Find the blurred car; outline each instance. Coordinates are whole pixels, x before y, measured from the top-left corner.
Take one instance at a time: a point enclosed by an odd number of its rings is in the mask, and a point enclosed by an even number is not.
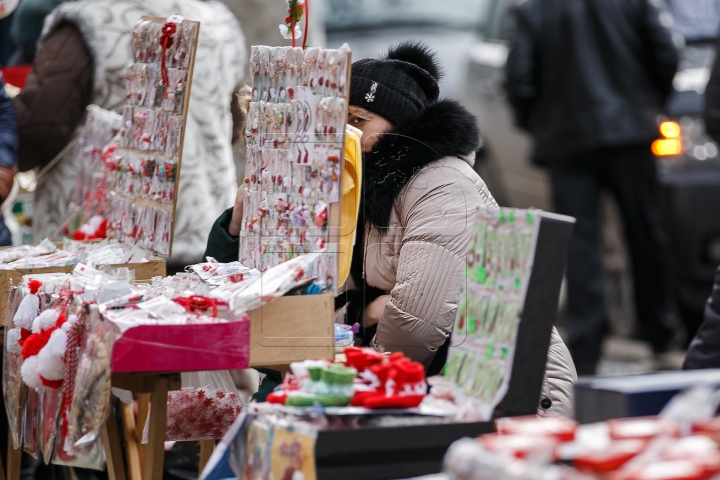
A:
[[[478,116],[485,145],[476,167],[501,205],[523,208],[534,207],[552,211],[549,183],[545,172],[530,163],[531,139],[513,126],[513,117],[502,88],[508,49],[507,16],[518,0],[446,0],[439,2],[428,0],[325,0],[325,16],[328,45],[334,48],[347,41],[355,59],[378,56],[386,52],[389,45],[408,39],[423,40],[438,52],[447,74],[440,82],[441,95],[459,100]],[[675,89],[663,118],[658,119],[658,142],[652,146],[659,160],[659,181],[662,193],[661,213],[667,234],[673,274],[673,287],[689,333],[693,334],[702,317],[702,308],[711,290],[715,268],[720,262],[720,188],[720,158],[717,147],[705,133],[701,117],[704,91],[715,54],[715,41],[720,23],[720,0],[666,0],[666,14],[673,17],[676,32],[684,38],[680,67],[673,84]],[[610,320],[616,333],[631,334],[634,315],[629,262],[625,250],[618,213],[613,204],[607,200],[604,204],[604,263],[608,280],[607,297]]]

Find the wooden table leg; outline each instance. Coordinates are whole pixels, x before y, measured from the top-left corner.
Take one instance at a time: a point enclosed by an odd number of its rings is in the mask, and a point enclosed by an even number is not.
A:
[[[139,441],[136,436],[136,421],[132,404],[121,403],[121,411],[123,422],[123,431],[126,448],[127,466],[127,472],[129,480],[142,480],[142,468],[140,460]]]
[[[106,457],[108,475],[110,480],[126,480],[126,477],[121,448],[119,434],[117,427],[116,419],[111,405],[111,411],[106,422],[103,431],[103,440]]]
[[[204,440],[199,442],[200,446],[199,471],[199,475],[201,474],[208,462],[215,448],[215,440]]]
[[[7,466],[7,480],[19,480],[21,471],[22,451],[22,446],[15,450],[13,446],[12,433],[8,432],[8,443]]]
[[[138,447],[141,471],[144,471],[147,445],[142,443],[143,437],[143,433],[147,420],[149,410],[150,394],[146,393],[137,393],[137,401],[138,411],[135,426],[135,437],[137,441]]]
[[[167,406],[169,386],[169,380],[167,376],[159,376],[155,379],[153,390],[150,397],[150,403],[151,403],[147,452],[145,461],[144,480],[161,480],[163,473],[164,451],[167,417]]]

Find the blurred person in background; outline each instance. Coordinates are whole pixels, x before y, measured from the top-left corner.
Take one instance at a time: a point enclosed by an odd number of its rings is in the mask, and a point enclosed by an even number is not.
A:
[[[599,198],[602,190],[608,189],[619,205],[632,261],[637,316],[641,337],[650,343],[656,354],[665,352],[677,335],[678,323],[668,290],[666,268],[656,207],[656,168],[650,146],[658,131],[657,117],[671,92],[679,57],[670,27],[672,19],[651,0],[527,0],[514,10],[510,52],[507,63],[505,87],[519,127],[529,132],[534,140],[533,160],[549,169],[556,212],[577,218],[567,269],[567,341],[579,374],[594,374],[601,355],[603,339],[607,330],[599,236]]]
[[[182,171],[178,194],[173,256],[168,263],[170,271],[201,260],[207,232],[225,207],[232,204],[237,185],[231,146],[233,131],[231,108],[233,93],[241,83],[246,61],[244,40],[240,26],[228,9],[220,3],[194,0],[83,0],[61,4],[46,19],[33,69],[28,78],[26,88],[15,100],[19,133],[19,169],[25,171],[46,166],[74,139],[83,123],[88,104],[119,112],[126,102],[125,71],[131,61],[131,30],[143,15],[166,17],[174,13],[201,22],[200,35],[184,143]],[[75,160],[77,152],[74,146],[38,180],[34,201],[34,228],[37,241],[53,234],[68,216],[67,210],[76,174]]]
[[[720,266],[715,272],[715,280],[712,292],[705,305],[703,321],[690,345],[682,369],[693,369],[720,368]],[[711,74],[705,89],[703,118],[705,122],[706,131],[716,142],[720,143],[720,62],[716,57]],[[720,38],[717,45],[720,47]]]
[[[0,203],[4,202],[8,197],[12,189],[17,165],[17,153],[18,145],[17,124],[12,100],[5,91],[5,82],[0,74]],[[3,216],[0,213],[0,246],[7,246],[11,245],[11,234],[4,222]]]
[[[61,2],[61,0],[22,0],[13,14],[13,18],[10,28],[10,36],[15,49],[9,60],[8,65],[18,65],[29,64],[33,62],[37,49],[37,44],[41,34],[45,19]]]

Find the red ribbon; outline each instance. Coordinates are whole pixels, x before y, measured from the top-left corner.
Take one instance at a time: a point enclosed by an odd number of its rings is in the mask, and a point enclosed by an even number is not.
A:
[[[309,7],[309,0],[305,0],[304,15],[305,13],[305,29],[302,46],[303,50],[306,48],[306,43],[308,35],[308,29]]]
[[[162,34],[159,39],[159,43],[162,47],[161,66],[161,72],[164,85],[168,88],[169,84],[166,63],[166,55],[167,49],[173,45],[172,35],[176,34],[177,27],[175,23],[167,22],[162,28]]]

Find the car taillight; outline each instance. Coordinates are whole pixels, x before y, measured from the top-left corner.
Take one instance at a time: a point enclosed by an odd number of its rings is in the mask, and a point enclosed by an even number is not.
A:
[[[661,157],[678,155],[683,152],[681,138],[681,127],[677,122],[671,121],[664,121],[659,125],[659,130],[662,138],[655,140],[652,144],[651,149],[654,155]]]

